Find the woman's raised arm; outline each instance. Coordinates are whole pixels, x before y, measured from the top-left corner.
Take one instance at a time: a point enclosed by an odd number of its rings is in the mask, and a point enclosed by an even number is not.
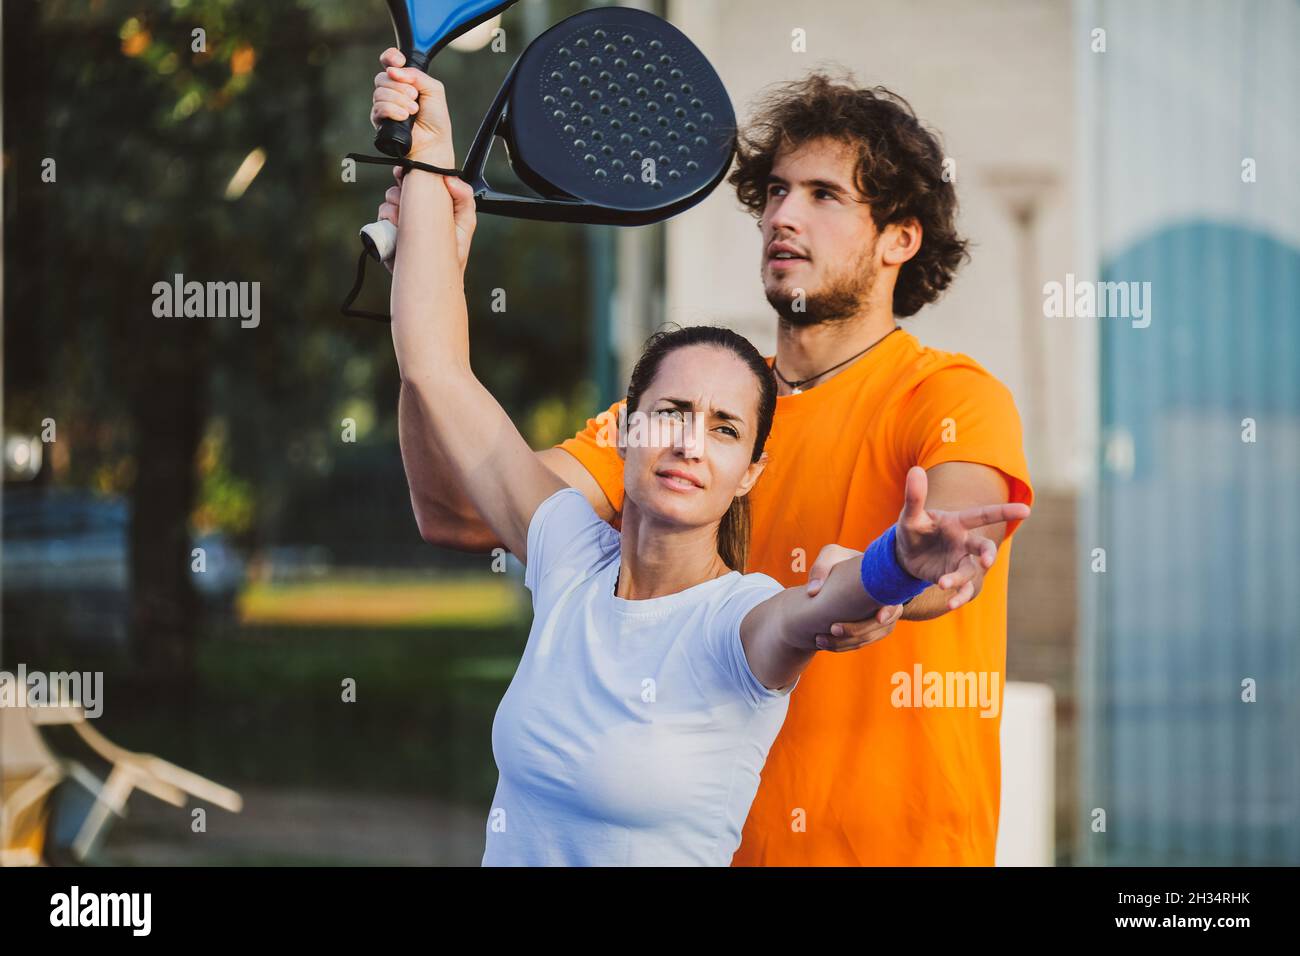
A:
[[[393,342],[405,393],[418,404],[422,421],[481,515],[505,546],[525,563],[528,526],[539,504],[565,484],[538,459],[499,403],[475,377],[469,362],[468,316],[457,242],[466,250],[475,225],[472,189],[460,179],[413,169],[402,177],[401,209],[394,266],[391,303]],[[447,169],[455,164],[443,85],[417,69],[390,70],[418,89],[417,124],[429,134],[420,150],[408,158]]]

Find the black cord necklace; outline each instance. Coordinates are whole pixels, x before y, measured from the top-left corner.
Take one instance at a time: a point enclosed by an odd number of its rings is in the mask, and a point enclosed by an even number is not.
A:
[[[792,390],[791,394],[800,394],[804,385],[827,374],[832,371],[843,366],[867,353],[895,332],[899,331],[901,327],[895,326],[892,330],[858,353],[814,375],[799,381],[792,382],[784,377],[777,368],[774,356],[772,367],[775,374]]]

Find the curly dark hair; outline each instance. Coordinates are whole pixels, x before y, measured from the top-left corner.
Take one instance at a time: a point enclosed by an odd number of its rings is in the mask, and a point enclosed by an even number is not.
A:
[[[893,299],[894,314],[909,317],[939,297],[964,259],[969,259],[968,244],[956,231],[957,198],[953,183],[944,180],[943,151],[935,135],[923,127],[908,102],[885,87],[858,88],[849,76],[840,81],[819,70],[801,80],[775,86],[759,101],[753,118],[738,136],[737,166],[728,178],[742,203],[757,217],[761,217],[767,198],[768,179],[779,149],[794,149],[824,136],[845,143],[857,151],[856,185],[868,203],[877,229],[914,217],[922,227],[921,249],[900,268]]]

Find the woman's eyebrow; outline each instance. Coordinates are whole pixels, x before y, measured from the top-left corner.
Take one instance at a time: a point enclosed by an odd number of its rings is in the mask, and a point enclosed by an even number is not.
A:
[[[743,417],[720,408],[714,408],[713,413],[715,418],[744,425]],[[660,400],[666,402],[683,411],[694,411],[694,403],[689,400],[671,397],[665,397]]]

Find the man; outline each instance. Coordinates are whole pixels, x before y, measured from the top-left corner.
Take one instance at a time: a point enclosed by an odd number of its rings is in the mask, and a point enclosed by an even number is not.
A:
[[[746,571],[767,573],[786,586],[821,580],[838,555],[832,549],[809,568],[808,559],[830,543],[860,550],[894,521],[909,466],[922,465],[929,477],[928,508],[959,509],[990,501],[1032,502],[1018,415],[1008,390],[968,357],[926,348],[895,324],[936,299],[949,284],[967,249],[955,230],[956,192],[943,175],[942,151],[905,101],[882,88],[857,89],[816,73],[770,94],[743,135],[737,165],[729,180],[761,229],[760,279],[778,322],[774,368],[779,394],[766,471],[750,493],[754,536]],[[991,570],[971,584],[979,599],[949,613],[955,595],[931,588],[908,604],[896,626],[892,618],[836,626],[828,640],[831,651],[863,650],[819,655],[809,666],[768,757],[733,865],[992,865],[1001,786],[999,735],[1005,653],[1008,552]],[[499,546],[446,468],[408,401],[398,399],[401,444],[417,522],[426,541],[470,552]],[[583,493],[602,517],[617,524],[622,504],[622,461],[612,439],[617,403],[572,438],[536,454],[562,479]],[[378,75],[372,121],[416,115],[416,127],[431,120],[425,98],[445,118],[440,85],[418,71],[395,69]],[[397,221],[401,190],[393,187],[379,215]],[[1015,530],[1002,525],[988,529],[999,544]],[[390,49],[381,61],[395,68],[402,55]]]

